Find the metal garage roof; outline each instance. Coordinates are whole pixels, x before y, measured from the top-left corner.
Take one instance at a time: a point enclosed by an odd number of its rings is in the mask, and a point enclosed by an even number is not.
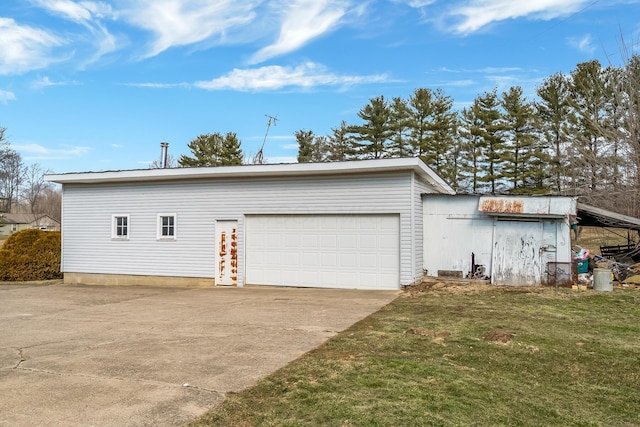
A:
[[[279,177],[297,177],[327,175],[341,175],[363,173],[413,171],[424,178],[443,194],[455,194],[454,190],[419,158],[391,158],[387,159],[363,160],[339,162],[275,164],[208,167],[192,167],[126,170],[114,171],[55,174],[46,175],[45,179],[49,181],[64,184],[124,183],[135,182],[168,181],[190,179],[207,179],[281,176]]]
[[[600,208],[587,205],[582,203],[577,203],[577,212],[579,225],[584,226],[607,227],[632,229],[633,230],[640,230],[640,219],[620,214]]]

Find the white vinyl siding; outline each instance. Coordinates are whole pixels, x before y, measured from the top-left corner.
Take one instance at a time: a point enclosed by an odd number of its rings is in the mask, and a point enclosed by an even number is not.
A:
[[[412,270],[422,263],[415,260],[417,239],[412,239],[412,233],[421,233],[421,230],[412,230],[411,207],[418,195],[412,192],[411,179],[412,171],[299,178],[226,178],[123,184],[65,184],[63,188],[64,257],[63,272],[199,277],[207,278],[215,275],[215,220],[238,220],[238,284],[244,284],[244,261],[245,215],[310,214],[379,214],[399,216],[400,285],[412,284],[417,272]],[[130,234],[126,247],[111,239],[111,226],[103,220],[104,211],[128,212],[128,225],[135,225],[135,234]],[[179,238],[169,246],[157,239],[158,212],[171,212],[180,218]]]

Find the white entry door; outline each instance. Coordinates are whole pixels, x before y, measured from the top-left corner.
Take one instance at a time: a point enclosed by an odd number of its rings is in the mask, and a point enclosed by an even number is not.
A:
[[[246,284],[334,288],[399,289],[400,254],[399,215],[256,215],[246,217]]]
[[[238,268],[237,242],[238,240],[237,236],[238,222],[233,219],[228,221],[216,221],[215,230],[216,241],[215,252],[215,264],[216,268],[215,285],[220,286],[233,286],[237,285]]]

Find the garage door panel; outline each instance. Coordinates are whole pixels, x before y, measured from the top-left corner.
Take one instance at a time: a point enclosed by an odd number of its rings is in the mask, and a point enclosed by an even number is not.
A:
[[[353,253],[345,253],[340,256],[338,264],[339,264],[339,267],[346,268],[346,269],[355,268],[358,266],[357,258],[357,254]]]
[[[334,253],[328,253],[324,252],[326,253],[322,253],[320,258],[321,260],[321,267],[326,267],[330,269],[332,269],[338,266],[338,256]]]
[[[360,254],[359,261],[359,267],[364,268],[371,269],[375,270],[377,265],[378,265],[378,258],[376,254]]]
[[[283,247],[291,247],[295,248],[298,247],[299,243],[299,236],[296,234],[287,234],[282,236],[282,241]]]
[[[397,289],[399,285],[399,217],[395,215],[269,215],[263,216],[246,216],[246,284],[383,289]]]
[[[357,235],[355,234],[345,234],[344,232],[340,232],[342,233],[338,236],[339,242],[339,248],[342,249],[356,249],[357,247]]]
[[[372,233],[370,234],[361,234],[359,237],[359,248],[362,250],[370,249],[377,250],[379,246],[378,241],[378,236]]]
[[[299,265],[303,267],[313,267],[317,268],[320,264],[320,260],[318,258],[317,253],[309,252],[303,252],[300,257],[300,261]],[[296,262],[293,260],[287,260],[292,262],[292,264]]]
[[[320,218],[320,223],[323,229],[327,230],[328,231],[334,231],[338,230],[338,224],[337,217],[335,216],[324,216]]]
[[[338,240],[337,235],[322,235],[321,238],[320,247],[324,250],[335,250],[338,246],[337,242]],[[328,232],[332,231],[335,232],[335,230],[326,230],[324,231]]]
[[[312,235],[304,233],[300,235],[300,247],[305,248],[316,248],[319,246],[318,243],[318,236],[316,235]]]
[[[287,271],[283,271],[283,281],[285,286],[296,286],[296,284],[300,282],[301,277],[300,276],[299,271],[295,270],[285,270]]]

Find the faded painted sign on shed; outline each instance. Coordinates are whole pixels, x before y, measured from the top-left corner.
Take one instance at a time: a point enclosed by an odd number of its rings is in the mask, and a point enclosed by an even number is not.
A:
[[[575,215],[576,209],[576,201],[572,198],[566,197],[526,196],[481,196],[478,205],[478,211],[489,214],[502,215],[520,215],[540,217],[551,217],[564,218],[570,215]]]

